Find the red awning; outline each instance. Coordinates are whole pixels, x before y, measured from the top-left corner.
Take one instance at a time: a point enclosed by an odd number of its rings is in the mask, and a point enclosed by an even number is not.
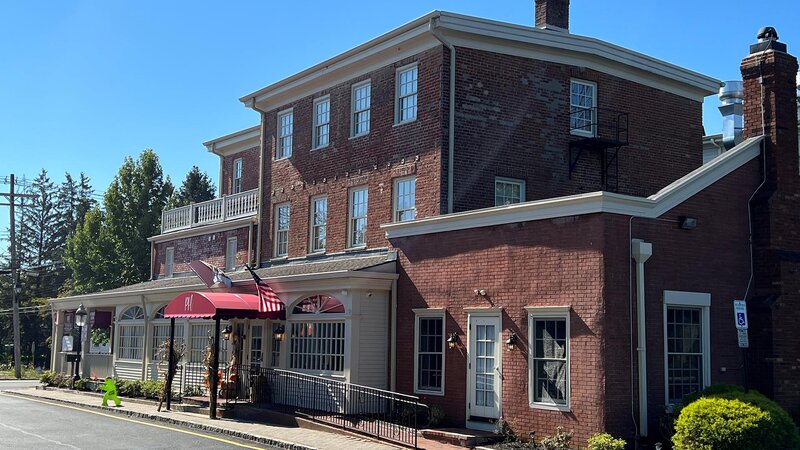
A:
[[[218,318],[222,319],[243,318],[270,319],[285,319],[285,311],[263,312],[258,312],[259,296],[249,294],[187,291],[176,296],[165,308],[164,318]]]

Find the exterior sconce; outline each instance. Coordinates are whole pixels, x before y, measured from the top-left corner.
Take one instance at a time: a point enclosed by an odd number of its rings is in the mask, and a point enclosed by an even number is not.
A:
[[[226,325],[225,329],[222,332],[222,338],[227,341],[230,339],[231,335],[233,330],[231,325]]]
[[[512,332],[508,339],[505,342],[506,348],[507,346],[507,351],[512,351],[516,349],[516,345],[518,340],[516,333]]]
[[[449,349],[454,349],[456,346],[459,340],[458,334],[456,332],[452,332],[446,341]]]
[[[280,342],[284,340],[285,333],[285,329],[283,325],[280,325],[274,330],[273,337],[276,341]]]
[[[686,230],[692,230],[696,228],[699,220],[695,217],[684,216],[680,216],[678,220],[679,220],[679,228]]]
[[[487,294],[486,290],[482,289],[475,289],[474,292],[475,295],[484,296],[488,295]]]

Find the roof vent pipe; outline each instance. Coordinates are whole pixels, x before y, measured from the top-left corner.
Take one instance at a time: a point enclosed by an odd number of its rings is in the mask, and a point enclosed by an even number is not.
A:
[[[727,151],[743,141],[743,85],[741,81],[726,81],[719,91],[719,98],[721,102],[719,109],[723,117],[723,145]]]

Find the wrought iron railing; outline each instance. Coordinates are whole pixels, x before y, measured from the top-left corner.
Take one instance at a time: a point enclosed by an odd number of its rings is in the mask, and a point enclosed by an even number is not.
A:
[[[427,426],[430,420],[430,409],[420,402],[418,397],[285,370],[238,365],[229,367],[225,373],[226,382],[219,395],[230,403],[243,402],[287,413],[300,415],[309,419],[337,426],[347,430],[380,438],[416,448],[417,442],[417,432],[420,426]]]
[[[255,215],[258,210],[258,189],[238,193],[207,201],[165,211],[162,214],[162,225],[161,232],[164,233],[231,220]]]
[[[568,114],[569,120],[569,133],[578,136],[586,138],[595,138],[617,143],[620,145],[627,145],[629,141],[629,132],[628,113],[613,110],[605,108],[593,107],[581,108],[583,107],[573,107],[572,111]]]

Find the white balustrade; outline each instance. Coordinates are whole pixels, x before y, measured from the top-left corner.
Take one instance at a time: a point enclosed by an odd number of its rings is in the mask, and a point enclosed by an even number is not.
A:
[[[170,232],[188,228],[206,225],[256,215],[258,210],[258,190],[256,189],[208,201],[169,210],[162,213],[162,233]]]

